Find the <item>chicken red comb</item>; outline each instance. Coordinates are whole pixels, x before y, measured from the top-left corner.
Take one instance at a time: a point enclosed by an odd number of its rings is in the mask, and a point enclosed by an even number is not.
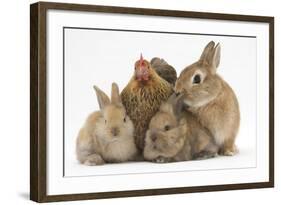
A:
[[[140,60],[138,61],[140,61],[140,65],[144,64],[143,63],[143,59],[144,60],[141,52],[140,56]]]

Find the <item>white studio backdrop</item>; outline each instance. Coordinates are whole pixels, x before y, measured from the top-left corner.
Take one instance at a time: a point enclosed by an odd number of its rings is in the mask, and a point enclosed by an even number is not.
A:
[[[2,125],[1,132],[4,139],[0,151],[2,164],[1,173],[1,188],[3,195],[0,200],[2,204],[35,204],[29,200],[29,111],[29,4],[36,1],[11,0],[3,3],[0,14],[2,20],[0,23],[2,27],[0,40],[1,46],[0,53],[2,57],[0,62],[2,74],[0,77],[0,87],[3,98],[0,103]],[[159,8],[166,9],[195,11],[212,12],[275,16],[275,49],[275,67],[280,68],[280,43],[279,39],[281,28],[280,20],[281,16],[278,1],[271,0],[265,1],[256,0],[252,1],[238,0],[234,1],[222,0],[218,1],[200,0],[192,1],[180,0],[153,0],[155,1],[145,0],[141,1],[135,0],[126,1],[110,0],[83,0],[79,1],[71,0],[60,0],[60,2],[65,2],[136,7]],[[276,164],[275,171],[276,187],[273,189],[258,189],[202,193],[169,195],[111,199],[53,203],[57,204],[91,204],[95,203],[99,205],[120,204],[141,204],[154,203],[169,204],[173,203],[182,204],[206,204],[206,200],[209,204],[226,204],[233,205],[247,203],[256,203],[261,204],[279,201],[280,195],[280,162],[279,164],[280,148],[276,146]],[[278,92],[281,85],[279,81],[276,80],[275,91],[276,103],[275,116],[277,126],[280,123],[280,92]],[[276,68],[275,73],[277,79],[281,76],[280,70]],[[280,125],[276,127],[276,136],[280,135]],[[280,141],[279,137],[275,137],[276,145],[279,145]],[[13,145],[13,152],[10,145]]]

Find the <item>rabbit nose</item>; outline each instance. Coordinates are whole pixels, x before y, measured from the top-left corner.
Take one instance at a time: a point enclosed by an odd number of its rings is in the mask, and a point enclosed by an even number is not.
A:
[[[182,93],[179,92],[174,93],[177,95],[175,96],[178,96]]]
[[[113,136],[117,136],[119,133],[119,129],[115,127],[111,129],[111,132]]]

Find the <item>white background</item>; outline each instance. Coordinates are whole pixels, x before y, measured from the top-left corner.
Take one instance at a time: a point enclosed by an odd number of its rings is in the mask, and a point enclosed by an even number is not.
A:
[[[186,170],[208,170],[212,169],[237,168],[256,167],[256,114],[257,110],[256,103],[256,85],[257,81],[256,68],[256,48],[257,38],[222,36],[190,35],[134,32],[107,31],[79,29],[65,29],[65,150],[65,176],[74,176],[97,175],[108,173],[113,174],[131,173],[158,172]],[[168,166],[164,165],[155,166],[146,164],[142,166],[133,164],[128,165],[120,164],[113,166],[87,167],[78,163],[75,154],[75,143],[78,132],[88,115],[99,108],[93,88],[93,84],[97,85],[108,94],[110,94],[111,82],[115,81],[119,86],[121,91],[127,84],[134,72],[134,63],[138,58],[141,51],[145,59],[150,59],[155,56],[163,57],[168,62],[176,68],[178,75],[183,69],[183,68],[199,59],[203,49],[207,43],[212,40],[216,42],[220,42],[222,49],[220,65],[217,72],[229,83],[236,93],[240,105],[241,117],[241,123],[240,130],[237,137],[237,145],[240,150],[239,154],[233,157],[221,157],[197,162],[173,163]],[[50,70],[53,67],[55,71],[62,72],[62,67],[50,66]],[[211,32],[218,32],[215,27],[209,26],[210,30],[215,29]],[[186,29],[190,31],[189,25]],[[197,20],[196,25],[200,24]],[[56,90],[60,88],[56,86]]]
[[[29,5],[29,1],[19,1],[6,3],[1,6],[1,37],[0,41],[1,49],[1,69],[2,73],[0,82],[1,94],[4,95],[1,99],[1,126],[3,142],[1,144],[1,192],[1,200],[3,204],[25,204],[32,203],[27,200],[29,187]],[[200,194],[190,194],[169,196],[147,197],[137,198],[100,200],[93,203],[102,204],[112,204],[119,203],[128,204],[137,203],[139,204],[148,203],[153,199],[155,203],[170,204],[175,202],[179,204],[195,203],[204,204],[208,201],[209,203],[220,204],[226,203],[230,204],[245,203],[269,203],[269,201],[278,199],[280,195],[280,164],[278,163],[280,151],[276,149],[276,188],[272,189],[256,190],[249,190],[222,192],[216,192]],[[219,12],[248,14],[259,15],[276,15],[276,30],[275,37],[280,36],[280,15],[275,1],[235,1],[231,2],[227,1],[205,1],[201,0],[193,1],[141,1],[115,1],[81,1],[81,3],[90,3],[126,6],[147,7],[155,8],[187,10]],[[276,39],[276,61],[275,68],[280,67],[279,53],[279,39]],[[280,133],[280,128],[276,127],[276,145],[281,144],[278,136]],[[279,123],[280,108],[276,106],[276,124]],[[280,103],[280,94],[276,93],[276,105]],[[89,204],[94,202],[72,202],[71,204]],[[276,69],[276,76],[280,78],[280,71]],[[276,82],[276,91],[280,86],[280,82]]]

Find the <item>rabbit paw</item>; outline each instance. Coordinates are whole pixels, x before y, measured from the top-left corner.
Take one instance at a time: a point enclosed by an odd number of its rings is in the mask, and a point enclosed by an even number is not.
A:
[[[235,155],[235,151],[229,150],[227,150],[222,153],[224,156],[234,156]]]
[[[159,163],[167,163],[168,161],[168,159],[163,157],[159,157],[155,159],[154,158],[154,162]]]
[[[101,156],[97,154],[93,154],[89,156],[88,156],[84,163],[85,165],[90,166],[101,165],[105,163]]]
[[[219,151],[220,156],[221,155],[228,156],[233,156],[239,152],[236,146],[230,149],[223,149]]]
[[[193,156],[194,159],[198,160],[202,160],[216,157],[219,155],[215,152],[203,151],[201,151],[201,152]]]

